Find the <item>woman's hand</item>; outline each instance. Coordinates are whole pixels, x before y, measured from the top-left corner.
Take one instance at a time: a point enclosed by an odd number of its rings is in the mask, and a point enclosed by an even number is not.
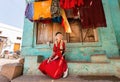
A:
[[[57,56],[56,56],[53,58],[50,57],[47,62],[48,63],[57,59],[59,57]]]
[[[47,61],[48,64],[51,60],[52,60],[50,56]]]
[[[58,57],[59,56],[55,56],[52,60],[53,61],[57,59]]]

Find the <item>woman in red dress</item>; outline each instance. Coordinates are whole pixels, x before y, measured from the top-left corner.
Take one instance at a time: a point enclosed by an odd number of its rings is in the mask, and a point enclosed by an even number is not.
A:
[[[63,75],[63,78],[67,77],[68,73],[68,69],[66,60],[64,58],[65,46],[65,42],[61,39],[63,39],[63,36],[61,32],[57,32],[55,36],[56,36],[56,40],[54,44],[53,51],[53,55],[47,59],[42,62],[39,66],[39,70],[43,73],[51,77],[52,78],[57,79],[62,77]]]

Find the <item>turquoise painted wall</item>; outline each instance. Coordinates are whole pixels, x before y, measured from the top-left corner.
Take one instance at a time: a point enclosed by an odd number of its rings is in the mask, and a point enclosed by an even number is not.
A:
[[[116,36],[117,42],[117,44],[119,48],[119,52],[120,52],[120,0],[109,0],[110,9],[111,17],[112,17],[112,21],[114,28]],[[119,53],[119,54],[120,54],[120,53]]]
[[[107,28],[98,28],[99,42],[91,43],[67,43],[67,47],[66,58],[68,61],[90,61],[90,56],[96,54],[106,54],[107,57],[117,57],[119,56],[119,52],[118,48],[120,44],[120,38],[119,40],[120,33],[119,33],[120,31],[119,26],[120,26],[119,22],[120,18],[120,11],[119,7],[118,0],[102,0],[105,14],[107,23]],[[31,55],[32,56],[36,56],[41,55],[45,58],[47,58],[51,55],[52,51],[52,50],[47,44],[37,45],[36,44],[36,28],[34,24],[35,23],[30,22],[29,20],[25,18],[24,23],[23,39],[22,48],[22,55],[27,56]],[[25,60],[28,62],[31,60]]]

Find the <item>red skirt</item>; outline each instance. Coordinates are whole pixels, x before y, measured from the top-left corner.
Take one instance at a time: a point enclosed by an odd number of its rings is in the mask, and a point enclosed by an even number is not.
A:
[[[47,64],[48,59],[43,61],[39,66],[39,68],[38,69],[43,73],[51,77],[52,78],[57,79],[61,77],[66,70],[67,68],[67,64],[64,58],[62,57],[60,58],[59,58],[55,60],[48,63]]]

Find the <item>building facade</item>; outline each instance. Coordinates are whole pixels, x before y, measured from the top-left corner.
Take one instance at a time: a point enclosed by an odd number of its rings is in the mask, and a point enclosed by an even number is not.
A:
[[[67,62],[68,60],[68,65],[70,70],[70,74],[76,74],[81,75],[79,74],[86,75],[97,75],[95,74],[102,75],[100,74],[114,75],[119,76],[120,74],[118,71],[118,68],[120,68],[120,59],[118,59],[120,56],[120,38],[119,40],[120,34],[120,22],[119,24],[120,18],[120,1],[118,0],[102,0],[105,16],[107,24],[107,27],[105,28],[100,28],[94,29],[90,32],[92,32],[94,36],[94,42],[92,37],[89,38],[89,37],[84,41],[79,40],[76,38],[79,38],[80,35],[75,35],[76,36],[78,36],[74,39],[71,39],[75,34],[68,35],[72,37],[68,39],[66,44],[67,50],[65,55],[66,57]],[[52,48],[54,40],[54,37],[52,38],[52,42],[51,39],[51,38],[44,36],[46,32],[44,30],[43,34],[40,34],[44,37],[43,38],[38,34],[43,33],[38,29],[39,27],[39,23],[38,25],[33,22],[31,22],[27,19],[25,17],[24,24],[23,37],[22,50],[22,54],[25,58],[25,66],[24,73],[27,74],[40,74],[37,67],[42,59],[45,59],[49,57],[52,53]],[[52,32],[52,35],[49,36],[53,36],[54,36],[55,35],[53,34],[63,28],[52,28],[54,29],[58,29],[54,31],[47,31],[50,32],[48,35]],[[50,26],[53,27],[53,24],[47,24],[43,25],[43,27],[45,30],[45,26],[48,30]],[[76,27],[77,23],[73,24],[74,26],[74,28],[79,29]],[[59,27],[59,25],[54,23],[55,27]],[[73,29],[75,33],[79,30],[77,30]],[[83,38],[85,34],[83,32]],[[44,38],[44,40],[40,40],[43,39]],[[47,39],[47,40],[45,39],[46,37]],[[90,42],[89,40],[90,38]]]
[[[12,26],[1,23],[0,24],[0,49],[1,53],[5,51],[6,50],[11,51],[9,52],[13,52],[21,49],[22,39],[22,31],[23,33],[22,29],[17,28]]]

